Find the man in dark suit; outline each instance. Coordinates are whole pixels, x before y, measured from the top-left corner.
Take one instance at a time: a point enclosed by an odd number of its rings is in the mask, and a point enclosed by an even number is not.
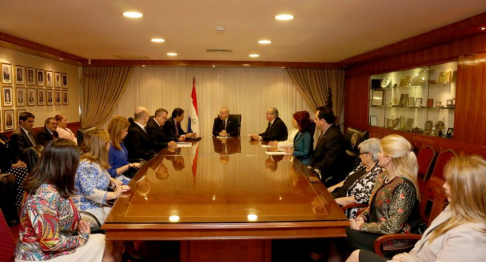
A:
[[[10,142],[15,153],[18,157],[24,161],[27,160],[24,153],[26,149],[30,147],[35,146],[38,142],[37,138],[32,130],[33,124],[34,126],[35,117],[32,113],[28,112],[22,112],[19,117],[19,125],[17,129],[13,131],[10,140]]]
[[[234,117],[230,117],[229,114],[229,109],[225,107],[223,107],[220,111],[220,113],[218,117],[214,119],[213,128],[213,136],[222,136],[227,137],[232,136],[230,137],[238,136],[239,134],[239,130],[240,124],[238,119]]]
[[[288,135],[288,131],[286,126],[284,122],[278,117],[278,110],[274,107],[270,107],[267,111],[266,115],[266,119],[269,121],[268,126],[265,132],[258,135],[254,134],[250,135],[253,140],[274,141],[282,141],[286,140]]]
[[[345,142],[344,137],[338,126],[334,124],[335,118],[334,114],[331,108],[327,107],[319,107],[315,114],[314,120],[316,127],[321,133],[317,142],[314,154],[311,162],[310,167],[318,176],[326,186],[331,186],[345,179],[347,167],[345,165]]]
[[[147,161],[151,159],[155,154],[152,148],[152,142],[150,141],[145,129],[146,126],[149,119],[149,114],[147,109],[143,107],[139,107],[135,109],[134,116],[134,120],[130,124],[127,135],[124,140],[124,143],[128,151],[129,161],[137,159],[143,159]]]
[[[162,108],[160,108],[155,111],[155,116],[149,120],[147,124],[146,129],[149,139],[152,143],[153,148],[156,153],[163,149],[167,147],[176,148],[177,144],[173,141],[177,141],[177,137],[167,137],[163,129],[165,122],[167,121],[168,111]]]
[[[57,128],[57,121],[54,117],[50,117],[46,119],[44,128],[36,134],[40,145],[46,146],[48,142],[57,138],[59,138],[59,136],[56,130]]]
[[[194,137],[198,134],[194,133],[186,133],[181,127],[181,122],[184,118],[184,110],[180,108],[175,108],[172,113],[172,115],[163,126],[164,131],[167,137],[175,137],[180,141],[186,140],[184,139],[186,138]]]

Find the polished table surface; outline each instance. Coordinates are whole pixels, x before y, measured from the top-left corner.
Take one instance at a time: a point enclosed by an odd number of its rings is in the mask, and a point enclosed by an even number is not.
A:
[[[314,176],[304,165],[288,156],[276,155],[270,156],[265,153],[275,149],[262,147],[259,141],[251,141],[248,137],[221,139],[207,137],[189,147],[184,147],[173,150],[164,149],[160,152],[141,169],[130,183],[131,191],[121,196],[116,202],[103,227],[107,232],[107,240],[207,240],[236,239],[241,240],[334,237],[345,237],[345,227],[350,224],[339,207],[322,184],[310,182],[309,178]],[[193,260],[181,254],[188,261]]]

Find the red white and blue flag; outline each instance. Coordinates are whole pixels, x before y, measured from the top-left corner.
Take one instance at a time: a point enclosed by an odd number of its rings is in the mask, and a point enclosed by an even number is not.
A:
[[[196,92],[195,83],[195,78],[193,78],[193,85],[191,97],[192,99],[188,120],[188,133],[197,133],[198,136],[200,136],[200,131],[198,115],[198,109]]]

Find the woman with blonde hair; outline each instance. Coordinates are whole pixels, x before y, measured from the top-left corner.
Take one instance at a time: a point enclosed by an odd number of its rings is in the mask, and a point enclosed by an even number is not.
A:
[[[55,118],[57,121],[57,128],[56,130],[59,136],[59,138],[63,138],[68,139],[72,141],[76,144],[77,144],[77,139],[73,132],[67,127],[67,118],[66,116],[62,114],[59,114],[55,116]]]
[[[140,163],[128,163],[128,152],[122,140],[125,138],[128,133],[129,121],[125,118],[121,116],[115,116],[110,122],[107,129],[109,134],[110,134],[111,140],[110,146],[108,154],[110,168],[107,169],[107,170],[111,177],[121,181],[126,185],[130,182],[130,178],[124,175],[130,168],[140,168]]]
[[[370,196],[370,200],[368,208],[355,219],[350,219],[350,227],[346,231],[348,237],[347,239],[351,249],[362,249],[373,251],[373,244],[375,239],[384,234],[411,233],[415,226],[420,220],[418,212],[418,207],[419,191],[416,178],[418,170],[417,159],[413,151],[412,145],[404,138],[398,135],[390,135],[381,139],[380,148],[378,155],[379,164],[385,171],[377,176],[374,187]],[[411,247],[413,245],[408,241],[391,241],[384,244],[384,253],[390,255],[394,251]]]
[[[445,166],[444,173],[446,181],[443,186],[449,202],[446,208],[432,223],[424,233],[422,239],[416,243],[414,248],[408,253],[399,254],[393,257],[392,261],[461,261],[476,262],[485,261],[486,255],[486,204],[486,195],[483,190],[486,186],[486,161],[480,156],[455,157]],[[356,250],[347,261],[387,261],[386,258],[378,257],[376,254],[361,250]]]

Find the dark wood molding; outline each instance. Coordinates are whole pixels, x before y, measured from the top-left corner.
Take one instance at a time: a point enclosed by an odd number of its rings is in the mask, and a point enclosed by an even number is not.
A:
[[[77,132],[77,130],[81,128],[81,123],[79,122],[71,122],[73,123],[68,123],[67,126],[75,135]],[[40,126],[42,127],[37,127],[33,128],[33,132],[36,134],[44,128],[44,126]],[[3,133],[6,135],[9,139],[13,131],[8,131]],[[18,123],[17,126],[18,128]],[[44,121],[43,119],[42,121]]]

